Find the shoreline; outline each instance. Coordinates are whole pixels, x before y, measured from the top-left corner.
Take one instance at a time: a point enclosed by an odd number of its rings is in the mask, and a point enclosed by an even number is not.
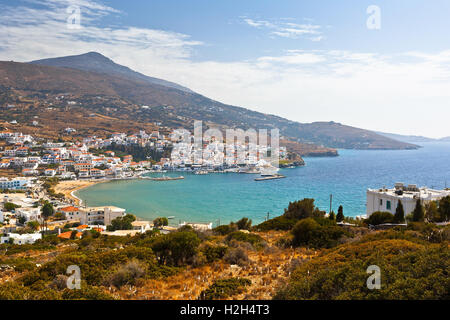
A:
[[[63,193],[67,199],[76,205],[82,205],[83,200],[75,195],[75,192],[97,184],[102,183],[109,181],[110,180],[105,180],[72,180],[60,181],[55,187],[55,192],[59,193]]]

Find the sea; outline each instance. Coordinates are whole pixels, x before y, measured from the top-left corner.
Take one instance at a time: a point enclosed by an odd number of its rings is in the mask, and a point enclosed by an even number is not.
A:
[[[165,173],[166,176],[184,176],[185,180],[159,181],[138,179],[107,182],[99,184],[80,190],[75,194],[89,206],[113,205],[123,208],[142,219],[151,220],[157,217],[172,217],[171,224],[182,222],[211,222],[215,225],[224,224],[246,217],[252,219],[254,224],[261,223],[266,219],[281,215],[289,202],[312,197],[319,208],[328,212],[332,208],[336,213],[339,206],[343,206],[345,216],[358,216],[366,214],[366,189],[371,188],[392,187],[397,182],[439,189],[450,187],[450,142],[431,142],[422,144],[422,148],[415,150],[339,150],[339,157],[305,157],[306,166],[279,171],[288,178],[278,180],[254,181],[258,174],[219,173],[204,175],[176,172]],[[157,177],[162,174],[150,174]]]

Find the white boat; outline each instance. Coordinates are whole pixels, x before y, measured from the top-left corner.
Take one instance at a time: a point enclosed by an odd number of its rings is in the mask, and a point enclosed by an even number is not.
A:
[[[205,170],[197,170],[199,171],[195,171],[194,174],[197,175],[205,175],[209,174],[209,172]]]
[[[262,167],[260,168],[261,176],[265,177],[266,176],[274,176],[278,174],[279,168],[272,166],[268,166],[266,167]]]

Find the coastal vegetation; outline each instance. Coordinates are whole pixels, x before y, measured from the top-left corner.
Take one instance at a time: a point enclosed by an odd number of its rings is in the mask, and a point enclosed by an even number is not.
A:
[[[136,219],[135,215],[128,214],[123,217],[119,217],[115,219],[112,220],[111,223],[107,228],[108,231],[125,230],[132,230],[133,228],[132,224]]]
[[[231,278],[229,279],[217,280],[209,287],[201,293],[199,299],[202,300],[207,300],[224,299],[230,296],[238,294],[243,292],[246,286],[248,286],[252,283],[249,279],[241,278]]]
[[[253,227],[247,218],[209,231],[198,231],[187,225],[165,235],[158,228],[138,235],[124,237],[103,235],[95,231],[84,231],[82,239],[60,239],[53,235],[46,235],[34,244],[21,245],[1,244],[0,279],[10,279],[0,285],[0,299],[271,299],[448,299],[450,284],[448,279],[450,227],[423,222],[410,222],[407,227],[399,226],[383,231],[371,230],[363,223],[351,226],[339,224],[314,206],[314,199],[305,199],[289,204],[283,215]],[[381,268],[382,286],[380,290],[369,290],[366,285],[367,267],[375,264]],[[81,290],[67,289],[67,268],[72,265],[80,266],[81,273]],[[114,222],[115,228],[127,228],[135,217],[127,216]]]

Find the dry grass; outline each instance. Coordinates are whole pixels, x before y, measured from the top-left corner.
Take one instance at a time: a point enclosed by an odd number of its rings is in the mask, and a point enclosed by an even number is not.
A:
[[[242,267],[234,265],[232,266],[221,261],[208,265],[196,268],[189,268],[178,274],[165,279],[155,280],[146,280],[141,283],[140,286],[123,288],[120,290],[111,289],[111,293],[122,299],[179,300],[194,300],[198,298],[201,292],[210,286],[216,280],[232,277],[238,277],[250,279],[252,283],[244,293],[228,298],[237,300],[248,299],[271,299],[278,286],[285,283],[290,275],[289,268],[291,262],[297,259],[305,259],[314,256],[317,252],[304,249],[282,249],[273,247],[274,243],[284,234],[280,232],[269,232],[267,233],[259,233],[267,242],[272,247],[270,250],[252,251],[246,251],[251,261],[248,265]]]

